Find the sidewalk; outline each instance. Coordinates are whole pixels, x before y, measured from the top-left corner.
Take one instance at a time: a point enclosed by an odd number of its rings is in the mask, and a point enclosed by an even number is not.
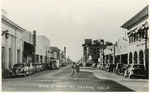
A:
[[[125,78],[122,76],[117,75],[113,73],[103,71],[96,68],[84,67],[80,67],[80,68],[81,71],[85,71],[92,72],[97,78],[102,79],[107,79],[112,80],[116,82],[129,88],[137,92],[148,92],[149,80],[147,79],[131,79]]]

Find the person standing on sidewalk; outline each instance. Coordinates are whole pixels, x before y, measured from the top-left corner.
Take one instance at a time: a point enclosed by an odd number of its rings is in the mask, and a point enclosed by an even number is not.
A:
[[[73,62],[72,69],[72,73],[71,77],[76,78],[78,78],[77,73],[77,66],[75,62]]]

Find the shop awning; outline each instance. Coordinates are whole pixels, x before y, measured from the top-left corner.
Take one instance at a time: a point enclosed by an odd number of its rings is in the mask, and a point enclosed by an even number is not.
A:
[[[142,29],[147,29],[149,25],[148,26],[148,22],[145,22],[142,27],[141,29],[144,30]]]
[[[149,27],[148,22],[146,22],[139,28],[138,33],[142,33],[143,31],[143,29],[148,29]]]
[[[127,33],[129,37],[132,33],[133,35],[133,32],[138,28],[134,28],[136,29],[130,30],[131,31]]]
[[[149,27],[149,26],[148,22],[145,22],[145,23],[139,26],[132,30],[129,30],[131,31],[127,33],[128,36],[132,36],[131,35],[136,33],[140,33],[144,30],[142,29],[148,29]]]
[[[137,33],[140,27],[136,27],[133,32],[132,34],[133,34]]]

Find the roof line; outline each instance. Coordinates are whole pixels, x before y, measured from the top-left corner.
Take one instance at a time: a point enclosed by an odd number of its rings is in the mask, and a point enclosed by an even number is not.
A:
[[[146,13],[144,13],[146,11],[148,10],[148,7],[149,5],[148,5],[142,9],[142,10],[132,17],[131,19],[128,20],[127,22],[125,22],[121,27],[123,28],[129,28],[131,25],[133,25],[135,21],[135,18],[137,17],[140,16],[140,19],[142,16],[145,16],[148,15],[148,13],[146,14]],[[142,13],[144,13],[143,15]],[[142,16],[140,16],[142,14]],[[133,22],[131,23],[131,22]],[[131,24],[129,25],[129,24]]]
[[[18,28],[23,32],[26,31],[26,30],[12,21],[6,17],[2,15],[2,19],[6,21],[12,25]]]

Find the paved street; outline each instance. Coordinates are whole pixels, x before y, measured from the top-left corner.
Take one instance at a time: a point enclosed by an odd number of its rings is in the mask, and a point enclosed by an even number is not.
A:
[[[79,74],[78,75],[79,78],[78,79],[74,79],[70,77],[71,75],[71,66],[66,66],[68,67],[62,67],[58,70],[48,70],[34,74],[30,76],[24,77],[15,78],[5,79],[2,80],[2,91],[34,91],[32,92],[39,91],[61,91],[80,92],[89,92],[108,91],[130,91],[128,92],[137,91],[148,91],[148,80],[136,79],[126,79],[121,76],[117,76],[117,75],[99,70],[95,68],[83,68],[79,69],[81,70]],[[136,84],[136,88],[135,89],[134,84]]]

